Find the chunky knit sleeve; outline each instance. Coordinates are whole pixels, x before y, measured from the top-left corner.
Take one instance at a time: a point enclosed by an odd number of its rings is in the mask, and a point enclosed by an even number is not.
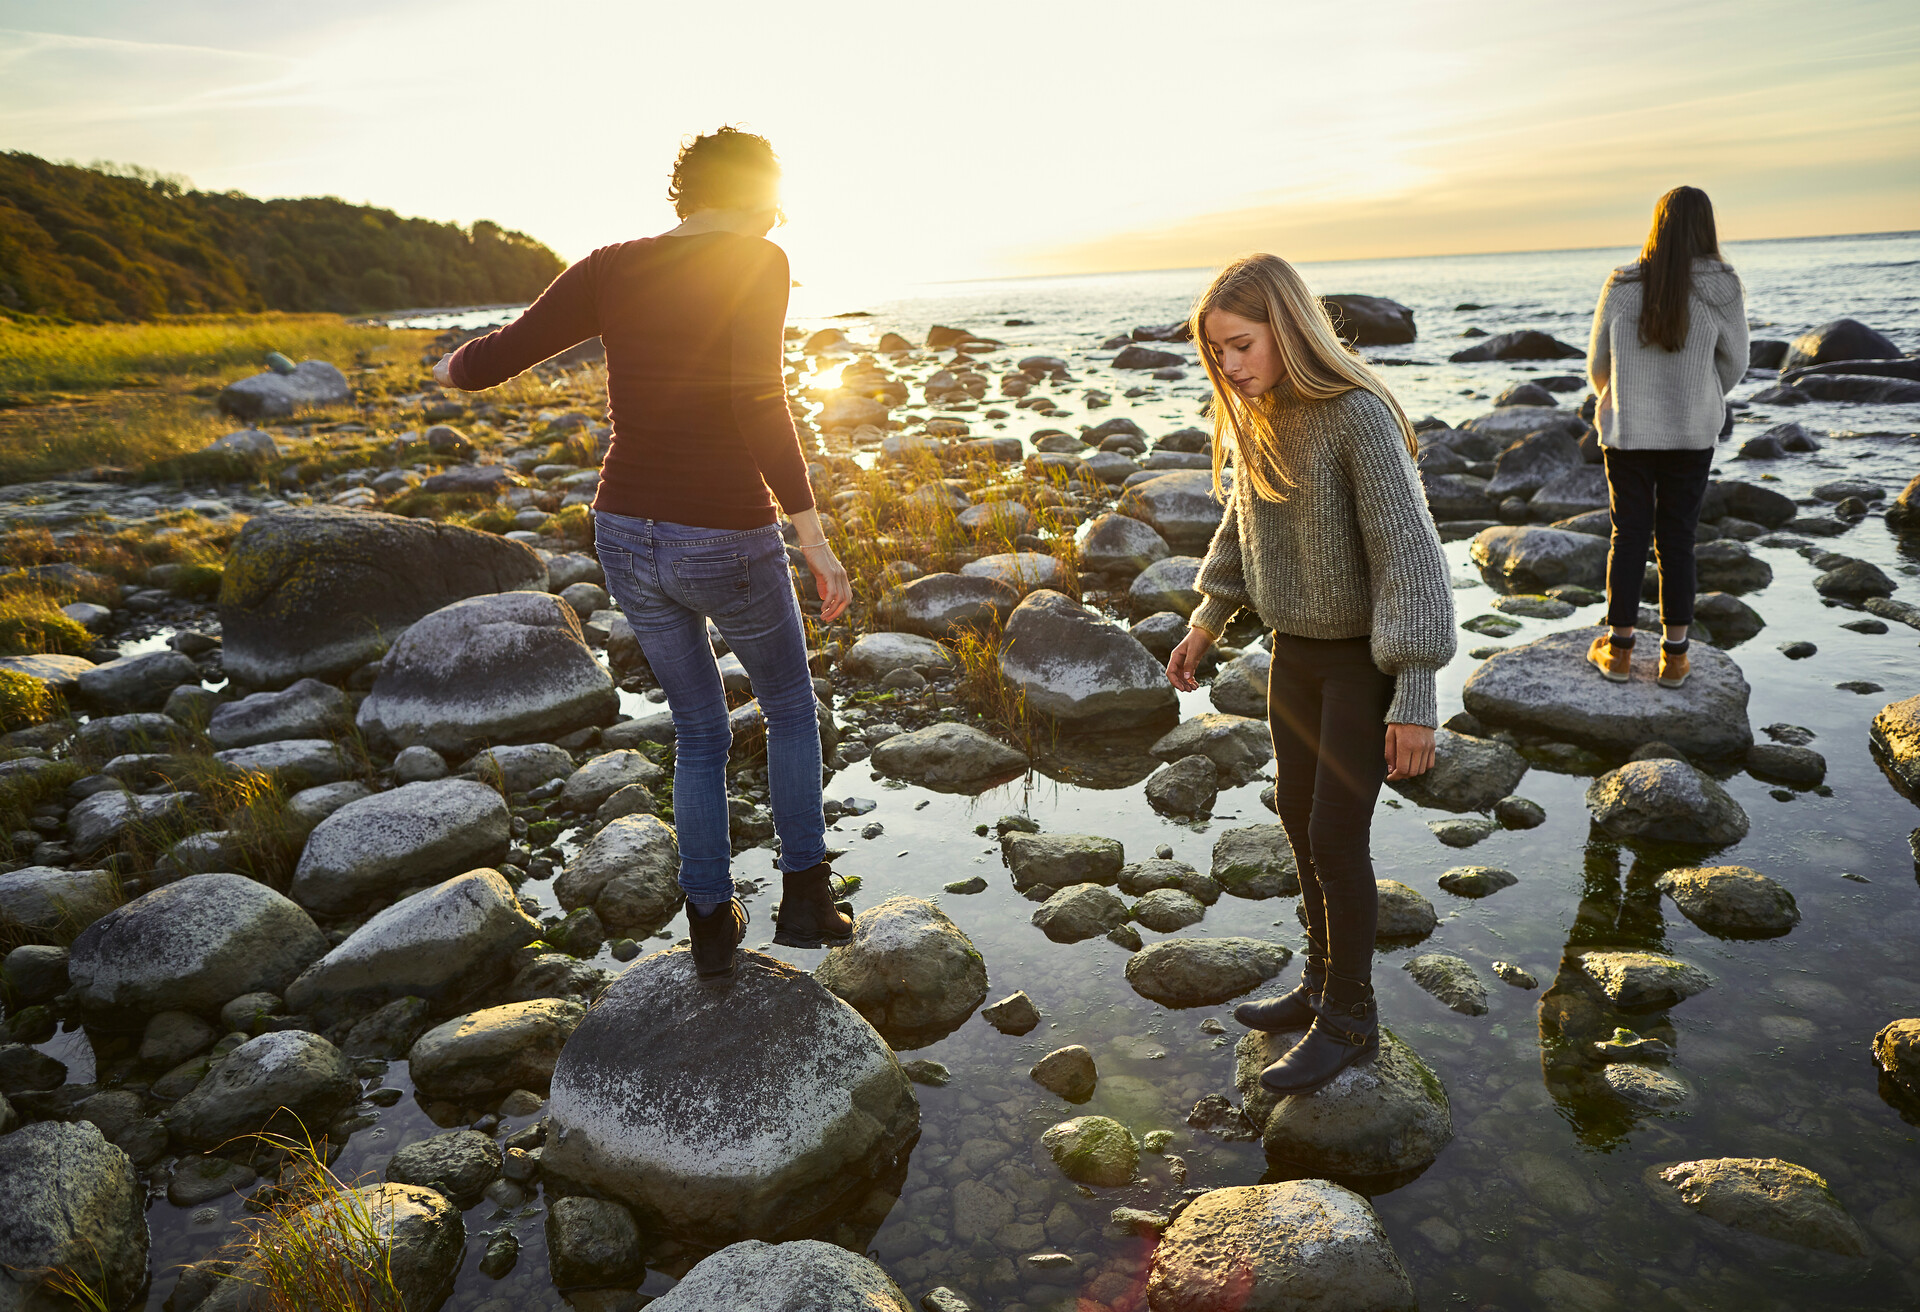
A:
[[[1715,365],[1723,394],[1731,391],[1743,378],[1748,367],[1750,332],[1747,322],[1743,295],[1738,282],[1729,272],[1729,281],[1733,283],[1733,293],[1729,301],[1719,306],[1720,330],[1716,341]]]
[[[1605,397],[1610,382],[1611,368],[1611,347],[1609,313],[1609,298],[1616,284],[1616,276],[1610,275],[1596,304],[1587,354],[1587,370],[1589,381],[1597,396]]]
[[[1406,449],[1398,425],[1385,403],[1368,391],[1348,393],[1339,451],[1352,490],[1372,595],[1371,653],[1378,668],[1396,679],[1396,693],[1384,719],[1388,722],[1438,727],[1436,674],[1455,654],[1454,610],[1448,566],[1413,462]]]
[[[1193,613],[1189,622],[1218,638],[1223,634],[1227,625],[1239,610],[1252,604],[1244,573],[1236,492],[1230,492],[1225,511],[1197,576],[1196,588],[1203,596],[1202,603]]]

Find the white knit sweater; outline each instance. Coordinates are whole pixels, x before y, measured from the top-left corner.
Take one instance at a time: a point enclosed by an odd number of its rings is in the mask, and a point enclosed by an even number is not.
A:
[[[1588,353],[1588,375],[1599,399],[1596,413],[1602,446],[1623,449],[1712,449],[1725,421],[1725,395],[1743,377],[1748,361],[1748,332],[1741,283],[1729,264],[1702,257],[1694,261],[1686,340],[1680,352],[1670,352],[1658,345],[1642,345],[1638,334],[1644,284],[1636,277],[1638,265],[1626,265],[1610,274],[1595,311]]]

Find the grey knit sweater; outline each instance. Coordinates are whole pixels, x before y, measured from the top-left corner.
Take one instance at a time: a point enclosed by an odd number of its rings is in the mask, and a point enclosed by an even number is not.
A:
[[[1385,721],[1437,727],[1436,673],[1455,653],[1454,612],[1449,573],[1420,482],[1391,412],[1379,398],[1362,388],[1323,401],[1281,401],[1273,421],[1294,485],[1280,503],[1259,499],[1247,479],[1238,477],[1196,582],[1204,600],[1191,619],[1194,624],[1217,636],[1239,609],[1250,605],[1268,627],[1285,634],[1322,640],[1370,636],[1373,662],[1397,684]]]
[[[1611,274],[1596,307],[1588,354],[1588,374],[1599,399],[1596,413],[1602,445],[1620,449],[1711,449],[1725,419],[1725,395],[1743,376],[1748,364],[1748,334],[1741,283],[1730,265],[1701,256],[1693,263],[1687,337],[1678,353],[1639,341],[1639,321],[1644,285],[1636,275],[1638,265],[1625,265]]]

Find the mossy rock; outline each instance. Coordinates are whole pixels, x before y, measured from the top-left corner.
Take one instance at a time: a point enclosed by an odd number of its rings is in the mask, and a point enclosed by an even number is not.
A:
[[[1138,1165],[1139,1144],[1131,1132],[1119,1122],[1105,1116],[1082,1116],[1052,1126],[1042,1137],[1041,1142],[1064,1175],[1078,1183],[1107,1187],[1119,1187],[1131,1182]]]

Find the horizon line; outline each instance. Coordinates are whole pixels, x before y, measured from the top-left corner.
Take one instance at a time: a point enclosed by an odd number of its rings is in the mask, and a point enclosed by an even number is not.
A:
[[[1533,248],[1496,251],[1466,251],[1432,252],[1392,256],[1365,256],[1299,261],[1302,266],[1348,263],[1459,258],[1479,256],[1492,257],[1525,254],[1568,254],[1607,250],[1630,249],[1632,245],[1616,243],[1590,246]],[[991,275],[967,278],[925,280],[920,286],[943,286],[1006,281],[1020,281],[1083,277],[1104,277],[1131,274],[1202,271],[1217,267],[1212,264],[1080,271],[1071,273]],[[1775,242],[1785,242],[1920,236],[1920,228],[1864,232],[1816,234],[1730,239],[1721,244],[1727,246]]]

